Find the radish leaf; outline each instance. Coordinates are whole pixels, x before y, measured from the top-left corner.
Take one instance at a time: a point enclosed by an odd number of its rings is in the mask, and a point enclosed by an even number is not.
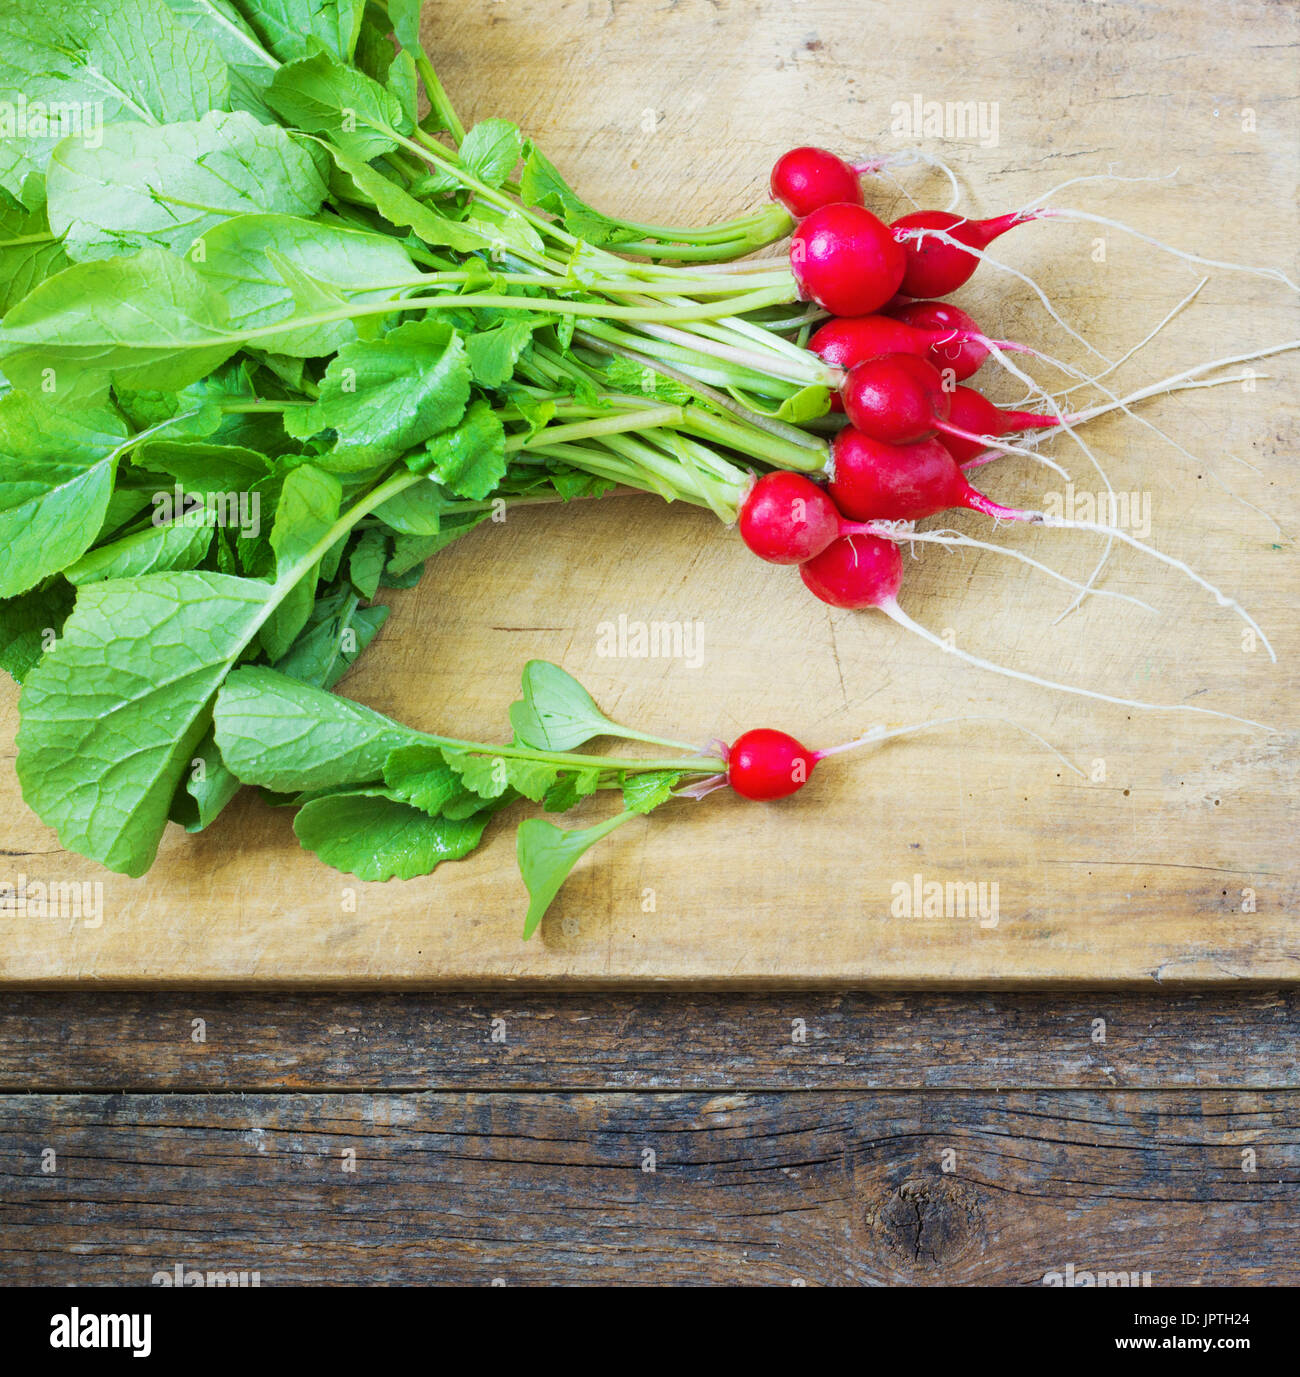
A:
[[[263,666],[247,666],[231,674],[218,698],[214,714],[216,740],[224,761],[242,781],[289,794],[380,780],[391,751],[418,739],[418,735],[361,705]]]
[[[569,751],[595,737],[608,734],[617,735],[621,729],[601,712],[586,689],[557,665],[546,661],[528,661],[523,673],[523,698],[510,706],[509,717],[517,742],[535,749],[550,751]]]
[[[376,788],[324,796],[307,802],[296,814],[293,827],[302,845],[326,863],[366,881],[415,878],[429,873],[444,861],[461,859],[477,847],[490,815],[486,810],[462,820],[432,817]]]
[[[48,212],[52,231],[64,237],[68,254],[77,261],[110,257],[152,245],[184,252],[203,233],[229,217],[258,211],[310,217],[318,211],[328,190],[309,151],[278,127],[260,124],[249,114],[213,111],[196,121],[162,126],[123,124],[105,129],[101,146],[92,146],[74,137],[62,140],[54,150],[47,173]]]
[[[578,830],[566,830],[542,819],[527,819],[518,826],[516,847],[518,864],[531,901],[526,915],[523,936],[526,941],[536,931],[546,911],[578,861],[588,849],[621,824],[636,816],[634,812],[626,811],[589,828]]]

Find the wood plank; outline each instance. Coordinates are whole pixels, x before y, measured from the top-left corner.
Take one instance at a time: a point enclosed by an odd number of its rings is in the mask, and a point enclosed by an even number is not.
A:
[[[744,1090],[1086,1088],[1278,1088],[1299,1086],[1300,994],[1293,990],[1220,995],[1170,991],[1156,997],[1106,991],[1065,1000],[1039,995],[888,994],[800,992],[777,996],[679,995],[532,997],[504,991],[496,995],[284,996],[189,994],[13,995],[0,1006],[0,1090],[261,1090],[613,1089]]]
[[[885,1282],[1035,1284],[1064,1269],[1150,1274],[1152,1284],[1300,1281],[1293,1226],[1300,1173],[1300,1095],[1275,1092],[942,1094],[667,1095],[33,1096],[0,1100],[0,1272],[10,1283],[141,1283],[175,1268],[258,1272],[262,1285],[383,1283],[872,1284]],[[42,1153],[52,1150],[54,1171],[41,1173]]]
[[[621,719],[692,741],[770,723],[819,746],[849,739],[871,725],[977,713],[1012,719],[1044,734],[1087,770],[1081,781],[1024,736],[991,723],[933,733],[825,766],[797,800],[765,807],[719,795],[624,828],[584,861],[534,943],[519,941],[523,897],[505,824],[476,857],[410,884],[358,885],[298,851],[286,816],[246,799],[203,836],[170,835],[147,881],[122,880],[68,855],[20,803],[12,763],[16,695],[0,690],[0,880],[102,881],[102,921],[0,915],[0,981],[7,985],[445,987],[809,986],[1051,986],[1292,982],[1300,978],[1297,729],[1300,724],[1300,589],[1291,533],[1299,528],[1295,358],[1270,361],[1256,388],[1180,393],[1143,413],[1200,457],[1193,461],[1135,423],[1100,423],[1090,434],[1118,490],[1150,498],[1154,540],[1239,597],[1277,639],[1279,665],[1250,649],[1232,615],[1172,571],[1128,551],[1110,560],[1104,586],[1151,600],[1158,615],[1100,599],[1058,624],[1062,590],[991,554],[909,562],[906,610],[975,652],[1122,695],[1216,707],[1283,728],[1276,737],[1202,717],[1127,713],[964,670],[872,614],[833,613],[810,601],[792,571],[758,566],[710,516],[636,499],[517,514],[440,554],[425,587],[394,597],[394,614],[345,692],[422,727],[499,734],[524,660],[562,661]],[[926,148],[954,165],[972,214],[1020,206],[1066,178],[1106,171],[1177,180],[1073,186],[1062,198],[1206,254],[1294,264],[1298,9],[1269,3],[1027,5],[1017,0],[934,0],[922,7],[855,0],[692,0],[656,7],[548,0],[512,7],[437,2],[425,22],[447,84],[469,115],[518,118],[592,200],[652,220],[729,215],[761,198],[772,157],[797,141],[892,153],[891,106],[914,98],[997,102],[999,140],[931,139]],[[1188,266],[1094,224],[1027,226],[1005,241],[1004,259],[1039,280],[1068,319],[1111,358],[1142,338],[1196,280]],[[1135,386],[1199,362],[1296,336],[1294,297],[1265,278],[1221,272],[1186,313],[1111,380]],[[1025,284],[983,269],[960,298],[986,326],[1091,368],[1094,357],[1049,323]],[[598,628],[621,617],[702,625],[704,661],[603,658]],[[897,912],[916,875],[945,884],[999,886],[998,921]],[[1081,578],[1092,569],[1097,542],[1049,531],[1001,531],[998,537]],[[1058,481],[1013,459],[986,471],[995,497],[1040,502]],[[946,195],[940,178],[899,169],[908,192],[931,203]],[[873,184],[873,204],[888,216],[908,207],[901,191]],[[1079,490],[1095,487],[1086,459],[1064,447]]]

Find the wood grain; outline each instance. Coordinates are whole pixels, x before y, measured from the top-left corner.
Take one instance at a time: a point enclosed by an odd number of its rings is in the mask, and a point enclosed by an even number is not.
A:
[[[1300,628],[1297,624],[1295,361],[1277,359],[1254,388],[1182,393],[1144,411],[1196,459],[1132,422],[1102,422],[1089,433],[1118,490],[1151,495],[1154,541],[1238,595],[1276,639],[1279,664],[1248,648],[1233,617],[1173,571],[1128,552],[1112,557],[1103,586],[1151,600],[1158,615],[1100,599],[1056,625],[1062,591],[994,555],[925,557],[909,565],[904,607],[975,652],[1123,696],[1215,707],[1280,727],[1276,736],[1189,714],[1128,713],[965,670],[872,615],[834,613],[810,601],[790,571],[758,566],[711,517],[636,498],[519,515],[444,552],[420,589],[399,596],[380,640],[343,689],[418,726],[491,737],[501,731],[520,667],[530,656],[558,660],[584,680],[611,713],[651,730],[701,740],[767,722],[817,745],[846,740],[873,723],[992,713],[1040,731],[1086,770],[1081,781],[1028,739],[993,722],[946,729],[825,766],[797,801],[762,807],[719,795],[624,829],[584,861],[533,944],[519,942],[523,895],[504,823],[477,857],[407,885],[357,885],[297,851],[286,816],[245,799],[205,835],[171,834],[149,879],[125,881],[71,856],[21,805],[11,765],[17,696],[0,691],[1,879],[103,881],[104,922],[0,918],[0,982],[20,985],[649,986],[951,986],[1293,982],[1300,974],[1296,741]],[[729,215],[757,200],[774,154],[800,140],[889,153],[891,105],[922,98],[997,103],[999,141],[932,140],[925,146],[957,169],[966,208],[979,214],[1023,204],[1064,179],[1106,172],[1177,179],[1074,186],[1059,197],[1207,255],[1294,267],[1298,9],[1257,0],[1176,5],[934,0],[919,9],[878,0],[685,0],[668,6],[544,0],[526,6],[429,4],[425,27],[448,86],[469,115],[517,118],[593,201],[651,220]],[[1041,282],[1069,321],[1112,359],[1144,336],[1196,281],[1192,268],[1094,224],[1025,227],[1005,241],[1004,259]],[[1297,334],[1294,297],[1261,277],[1216,272],[1193,307],[1112,379],[1125,387]],[[986,268],[960,298],[990,328],[1092,369],[1100,363],[1048,321],[1025,284]],[[598,627],[619,617],[701,623],[704,662],[601,658]],[[890,905],[912,878],[999,886],[999,921],[896,915]],[[1083,578],[1099,551],[1089,537],[1003,530],[998,537]],[[986,471],[1000,499],[1040,502],[1056,480],[1013,459]],[[899,169],[905,191],[931,203],[946,194],[940,178]],[[1096,485],[1085,457],[1061,447],[1080,488]],[[901,190],[872,186],[882,214],[907,208]]]
[[[675,995],[530,997],[506,990],[484,998],[421,994],[370,996],[233,996],[208,993],[12,995],[0,1007],[0,1091],[216,1091],[607,1090],[807,1090],[1196,1089],[1205,1090],[1299,1088],[1300,997],[1294,989],[1233,994],[1093,992],[1066,1000],[1033,994],[882,994],[800,991],[778,996]]]
[[[257,1271],[262,1285],[383,1283],[868,1284],[884,1282],[1038,1284],[1049,1271],[1150,1272],[1152,1284],[1300,1281],[1293,1226],[1300,1175],[1300,1096],[1289,1093],[1225,1092],[914,1095],[822,1092],[803,1095],[452,1095],[17,1097],[0,1120],[0,1271],[10,1283],[147,1284],[158,1270]]]

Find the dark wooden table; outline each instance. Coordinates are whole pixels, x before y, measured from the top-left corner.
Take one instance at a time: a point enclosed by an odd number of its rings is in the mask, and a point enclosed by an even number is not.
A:
[[[624,996],[77,994],[8,996],[0,1013],[0,1277],[10,1283],[148,1284],[157,1272],[247,1273],[262,1283],[1040,1284],[1050,1272],[1149,1274],[1152,1284],[1300,1281],[1300,1100],[1296,1057],[1300,996],[1288,990],[1216,994]]]

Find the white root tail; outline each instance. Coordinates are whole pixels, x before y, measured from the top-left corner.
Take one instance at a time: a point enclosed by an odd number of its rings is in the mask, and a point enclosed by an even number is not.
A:
[[[1130,708],[1148,711],[1185,712],[1211,716],[1271,732],[1277,729],[1255,721],[1212,709],[1182,704],[1158,704],[1124,698],[1050,680],[991,662],[961,649],[915,621],[902,611],[895,599],[880,605],[880,610],[901,626],[947,653],[955,656],[974,666],[1037,686]]]

